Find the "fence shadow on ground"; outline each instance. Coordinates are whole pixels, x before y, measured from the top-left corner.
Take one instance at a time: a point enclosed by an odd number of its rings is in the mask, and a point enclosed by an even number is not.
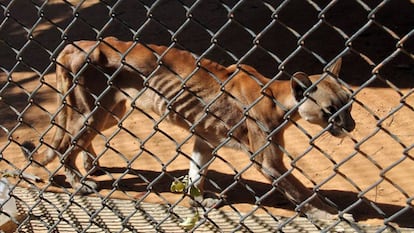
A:
[[[388,204],[378,203],[368,200],[364,200],[350,211],[353,215],[356,221],[360,221],[372,219],[383,219],[392,215],[404,208],[403,206]],[[255,204],[255,198],[242,186],[248,186],[256,192],[256,196],[260,197],[273,188],[270,184],[251,180],[241,179],[243,185],[239,184],[235,186],[226,193],[226,200],[227,204],[241,204],[239,203]],[[336,203],[341,210],[346,208],[361,199],[358,193],[348,191],[328,190],[321,190],[321,194]],[[173,177],[181,177],[187,174],[188,170],[174,170],[169,172],[157,181],[156,185],[152,186],[151,191],[159,194],[170,192],[170,185],[173,181]],[[138,177],[134,178],[124,178],[118,182],[118,189],[125,192],[129,191],[138,192],[147,192],[148,184]],[[261,203],[262,206],[282,208],[293,211],[295,207],[279,192],[273,193]],[[218,172],[214,170],[210,170],[207,178],[213,180],[220,187],[227,187],[234,182],[234,176]],[[414,228],[414,223],[411,216],[414,216],[414,210],[410,209],[392,221],[402,227]],[[130,169],[128,173],[134,175],[139,174],[147,179],[151,181],[160,176],[159,172],[148,170],[144,170]],[[67,188],[72,187],[65,180],[65,176],[61,175],[54,176],[54,185]],[[101,169],[112,174],[121,173],[125,173],[125,167],[102,167]],[[101,189],[113,190],[113,180],[101,181],[99,182]],[[206,185],[206,190],[212,190],[211,185]],[[372,207],[374,206],[384,212],[380,213]]]

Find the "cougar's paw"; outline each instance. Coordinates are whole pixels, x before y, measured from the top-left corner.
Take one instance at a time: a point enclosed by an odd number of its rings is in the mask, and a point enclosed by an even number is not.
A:
[[[190,205],[194,207],[199,207],[201,206],[207,208],[217,208],[223,205],[223,201],[216,195],[212,193],[207,192],[202,196],[198,197],[194,197],[196,198],[190,200]]]
[[[311,208],[305,212],[305,216],[311,220],[331,220],[338,219],[338,215],[329,213],[328,212],[312,207],[314,208]]]
[[[338,215],[339,214],[332,214],[328,212],[316,208],[312,208],[305,212],[306,217],[307,217],[312,220],[336,220],[340,218]],[[353,222],[355,221],[352,214],[346,213],[341,216],[341,219],[344,219],[348,221]]]
[[[355,220],[352,214],[346,213],[344,214],[343,214],[342,218],[348,221],[355,222]]]
[[[85,181],[76,185],[74,188],[80,192],[82,194],[88,194],[92,193],[97,192],[98,188],[98,184],[94,181],[90,180],[86,180],[88,181]]]
[[[221,200],[220,199],[212,198],[204,198],[201,200],[195,200],[191,199],[190,201],[190,205],[194,207],[199,207],[201,206],[207,208],[216,208],[221,204]]]

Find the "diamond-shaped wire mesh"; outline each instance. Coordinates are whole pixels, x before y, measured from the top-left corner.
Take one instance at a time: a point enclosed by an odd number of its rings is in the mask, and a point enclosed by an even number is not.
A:
[[[0,184],[1,230],[25,232],[274,232],[411,232],[414,227],[414,158],[413,154],[414,136],[414,2],[406,0],[375,1],[359,0],[339,1],[177,0],[0,0],[0,168],[3,178]],[[336,83],[352,95],[350,101],[342,104],[330,118],[335,119],[351,105],[356,128],[343,139],[329,134],[335,122],[321,128],[293,115],[313,98],[314,85],[317,91],[332,72],[329,67],[342,57],[342,68]],[[170,185],[187,174],[192,158],[193,144],[211,147],[205,183],[206,188],[221,204],[214,208],[188,205],[195,195],[171,192]],[[285,100],[274,97],[291,92],[290,85],[272,95],[270,87],[287,82],[298,70],[310,74],[325,73],[304,93],[306,97],[287,109]],[[272,154],[275,150],[283,152],[286,169],[277,177],[259,157],[264,153]],[[318,218],[305,210],[319,198],[334,208],[338,215],[333,219]],[[306,198],[299,200],[283,184],[293,176],[310,191]],[[58,156],[47,165],[36,166],[35,154],[43,155],[48,148],[54,150]],[[141,108],[140,104],[149,92],[157,94],[149,101],[163,101],[166,105],[150,110]],[[80,59],[80,66],[75,69],[57,57],[72,44],[71,60]],[[264,137],[256,135],[243,144],[243,138],[250,132],[239,130],[252,123]],[[177,63],[195,60],[195,65],[186,67],[188,73],[164,63],[169,58]],[[136,52],[140,48],[156,61],[149,72],[142,70],[152,61],[141,61]],[[55,132],[62,132],[69,141],[64,150],[51,139]],[[198,86],[196,92],[191,85],[202,72],[212,81],[210,85]],[[59,69],[67,74],[71,84],[64,92],[56,73]],[[108,116],[114,127],[95,127],[97,115]],[[109,36],[132,42],[123,49],[103,39]],[[73,151],[79,151],[90,164],[73,174],[73,166],[84,167],[82,158],[72,161]],[[280,117],[272,128],[262,122],[274,110]],[[125,77],[143,83],[142,89],[135,91],[137,86],[117,84]],[[273,107],[256,115],[257,106],[269,99]],[[225,138],[217,142],[212,130],[226,127]],[[109,108],[105,103],[109,96],[127,100]],[[244,87],[236,96],[232,90],[240,74],[248,77],[237,84]],[[233,64],[236,70],[222,79],[218,72]],[[81,142],[85,134],[96,134],[92,142],[94,148]],[[95,59],[94,52],[104,48],[111,52],[110,60],[105,54]],[[207,134],[199,133],[208,120],[215,123]],[[71,123],[62,125],[58,118],[69,113]],[[181,128],[169,122],[174,116],[185,123]],[[211,86],[218,86],[220,91],[203,98]],[[88,110],[79,105],[83,97],[92,104]],[[87,49],[74,41],[93,40]],[[229,143],[241,143],[240,150],[228,149]],[[250,65],[267,78],[263,79],[242,63]],[[70,183],[71,176],[79,178],[80,187]],[[168,81],[158,80],[160,73],[173,78]],[[150,44],[164,45],[166,49],[160,52]],[[250,95],[258,97],[245,105],[245,99]],[[198,220],[186,227],[181,224],[187,220]],[[218,63],[212,69],[204,58]],[[73,132],[74,122],[81,122],[81,127]],[[235,105],[220,105],[224,98]],[[175,49],[186,50],[186,54],[174,54]],[[284,144],[276,140],[284,132]],[[234,106],[240,106],[239,116],[234,113]],[[9,211],[14,201],[18,211]],[[32,159],[27,160],[21,150],[25,151]],[[189,182],[196,185],[200,174],[196,174],[197,179]],[[271,178],[267,180],[255,167]],[[117,66],[108,67],[114,58]],[[188,99],[187,106],[177,104]],[[83,83],[86,75],[91,83]],[[188,108],[187,115],[179,111]],[[125,107],[125,114],[117,113]],[[192,121],[192,115],[200,116]],[[232,119],[231,125],[224,119]]]

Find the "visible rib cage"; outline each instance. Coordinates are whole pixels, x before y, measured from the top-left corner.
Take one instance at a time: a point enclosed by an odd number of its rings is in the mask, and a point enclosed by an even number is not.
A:
[[[106,38],[102,42],[80,41],[65,47],[58,58],[57,83],[65,104],[56,119],[56,124],[62,128],[56,131],[46,159],[36,154],[31,158],[38,163],[45,164],[55,155],[54,150],[65,156],[64,161],[66,176],[72,186],[85,193],[94,192],[98,186],[96,182],[88,179],[83,179],[75,161],[78,154],[86,150],[88,154],[84,160],[85,170],[92,170],[99,165],[91,142],[99,132],[116,125],[123,119],[129,102],[141,109],[150,109],[160,116],[160,120],[180,126],[194,135],[195,140],[189,172],[190,180],[202,191],[208,165],[219,145],[239,149],[247,152],[259,170],[272,181],[285,173],[285,178],[277,181],[279,187],[286,192],[286,196],[296,202],[304,201],[311,194],[304,185],[291,174],[286,174],[287,170],[283,163],[283,127],[279,127],[283,121],[285,111],[291,109],[304,98],[304,93],[320,75],[309,77],[303,72],[294,73],[294,81],[277,81],[270,83],[252,67],[245,65],[234,65],[225,67],[206,59],[196,60],[191,53],[173,48],[119,41],[114,38]],[[298,108],[299,115],[311,122],[326,127],[332,114],[325,117],[323,109],[339,109],[344,106],[332,106],[333,103],[348,103],[348,97],[334,79],[326,79],[308,92],[309,96]],[[355,124],[348,110],[341,112],[344,120],[329,129],[332,134],[342,135],[343,130],[352,131]],[[309,205],[304,207],[304,212],[317,207],[331,213],[336,211],[316,197]],[[341,64],[340,60],[329,69],[337,76]],[[24,144],[29,145],[25,155],[30,156],[31,144]],[[268,84],[266,89],[262,88]]]
[[[230,128],[234,126],[238,121],[242,119],[242,108],[238,102],[225,93],[220,93],[220,85],[212,76],[209,88],[200,88],[197,84],[199,77],[192,75],[186,77],[182,77],[177,74],[175,74],[166,67],[162,67],[163,71],[162,74],[155,73],[154,75],[149,77],[148,86],[144,88],[143,95],[136,100],[136,105],[144,109],[150,109],[161,116],[167,114],[166,120],[176,125],[179,125],[188,130],[192,127],[195,129],[194,133],[202,137],[209,138],[206,134],[220,135],[224,139]],[[219,143],[217,136],[210,142],[215,144]]]

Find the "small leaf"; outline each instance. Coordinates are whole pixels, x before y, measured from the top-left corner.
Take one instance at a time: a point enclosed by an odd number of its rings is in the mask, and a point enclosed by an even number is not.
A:
[[[191,230],[195,225],[198,221],[199,219],[199,215],[197,211],[193,216],[186,218],[183,222],[179,224],[179,226],[186,230]]]
[[[199,189],[196,187],[192,185],[190,188],[190,194],[192,198],[193,196],[193,198],[201,196],[201,192],[200,189]]]
[[[180,180],[176,180],[174,181],[173,181],[170,187],[171,192],[175,192],[180,193],[184,192],[185,188],[185,184],[181,181]]]

